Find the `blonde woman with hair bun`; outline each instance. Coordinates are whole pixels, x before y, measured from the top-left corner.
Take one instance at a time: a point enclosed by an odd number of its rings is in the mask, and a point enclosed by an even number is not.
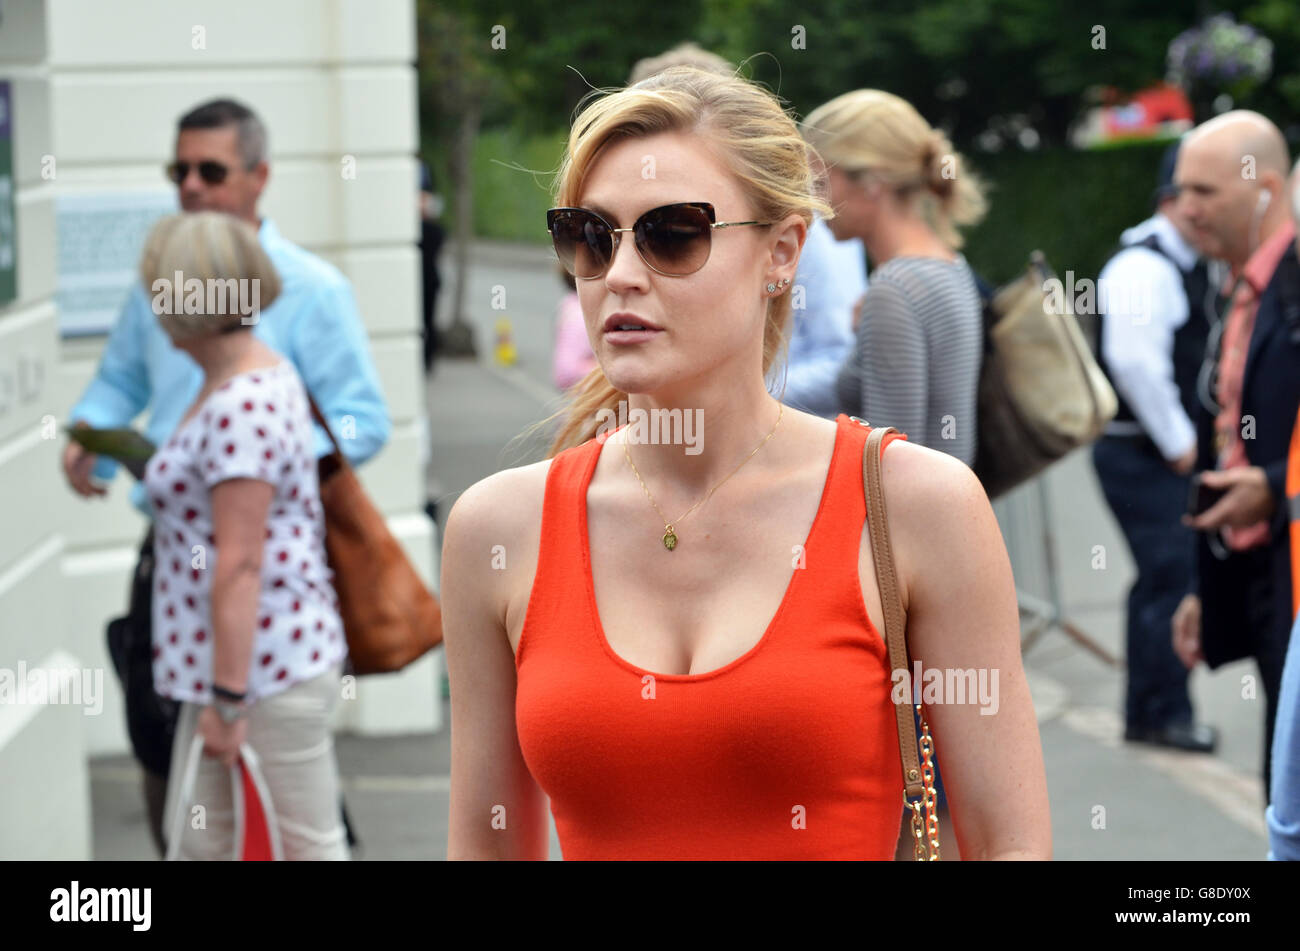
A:
[[[804,122],[805,137],[816,148],[825,169],[829,198],[837,213],[830,225],[837,238],[861,236],[874,269],[857,318],[855,345],[836,382],[841,408],[876,424],[896,426],[918,443],[950,454],[971,466],[977,447],[977,391],[983,351],[982,303],[974,275],[957,249],[964,243],[958,227],[977,223],[987,209],[981,187],[944,134],[931,126],[905,99],[880,90],[862,89],[843,94],[811,112]],[[941,828],[947,816],[947,796],[942,771],[937,769]]]
[[[979,223],[987,209],[981,181],[966,168],[963,160],[942,131],[932,128],[908,101],[882,90],[864,89],[843,94],[811,112],[803,122],[806,137],[832,172],[832,184],[847,184],[846,180],[880,187],[879,194],[889,194],[906,207],[919,213],[944,247],[958,250],[964,242],[958,228]],[[839,231],[857,228],[862,222],[837,213]]]
[[[445,526],[441,591],[452,722],[448,859],[546,859],[549,808],[566,859],[891,859],[899,833],[903,786],[890,670],[863,500],[862,461],[867,428],[843,415],[832,421],[780,405],[764,383],[791,319],[790,287],[811,221],[830,212],[816,194],[809,152],[793,120],[768,90],[737,76],[676,66],[590,101],[574,121],[547,224],[559,260],[573,276],[597,365],[573,390],[548,460],[495,473],[460,495]],[[969,469],[945,455],[894,437],[883,454],[885,492],[913,654],[926,666],[998,670],[998,710],[967,704],[936,705],[929,721],[961,798],[954,814],[963,858],[1048,858],[1051,838],[1040,742],[1020,659],[1017,608],[1009,564],[988,500]],[[701,424],[685,439],[687,418]]]
[[[976,396],[982,353],[981,301],[974,276],[959,250],[963,242],[959,228],[979,222],[987,209],[981,186],[942,132],[935,129],[905,100],[881,90],[858,90],[840,95],[807,115],[803,132],[825,167],[830,201],[837,215],[830,223],[837,238],[862,237],[874,269],[858,316],[856,345],[837,382],[842,408],[878,425],[892,425],[908,433],[910,439],[973,464],[977,445]]]

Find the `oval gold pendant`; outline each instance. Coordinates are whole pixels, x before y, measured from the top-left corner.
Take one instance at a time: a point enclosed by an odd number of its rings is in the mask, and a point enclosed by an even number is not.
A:
[[[672,551],[675,547],[677,543],[677,537],[673,531],[669,530],[664,534],[662,541],[667,550]]]

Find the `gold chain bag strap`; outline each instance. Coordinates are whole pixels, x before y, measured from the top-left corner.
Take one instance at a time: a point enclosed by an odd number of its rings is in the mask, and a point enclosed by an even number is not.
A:
[[[897,430],[892,427],[878,427],[871,430],[866,442],[863,458],[863,480],[873,557],[883,613],[891,670],[908,672],[904,682],[911,686],[911,669],[906,640],[906,617],[901,600],[886,515],[881,456],[884,436]],[[939,832],[933,762],[933,741],[920,704],[915,705],[915,713],[920,717],[921,737],[918,743],[912,703],[895,704],[904,783],[903,801],[911,814],[914,859],[918,861],[939,861]],[[854,416],[854,422],[868,425]]]

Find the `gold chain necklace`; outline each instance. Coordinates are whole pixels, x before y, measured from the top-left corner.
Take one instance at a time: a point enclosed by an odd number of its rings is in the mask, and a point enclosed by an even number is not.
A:
[[[673,526],[681,521],[702,504],[723,484],[735,474],[772,438],[780,424],[783,414],[783,404],[778,404],[779,408],[777,421],[772,430],[758,446],[730,473],[708,491],[705,496],[689,509],[674,522],[669,521],[654,499],[631,458],[627,447],[626,436],[623,445],[624,455],[637,478],[646,496],[659,514],[665,521],[665,532],[662,539],[665,548],[669,551],[675,550],[678,539]]]

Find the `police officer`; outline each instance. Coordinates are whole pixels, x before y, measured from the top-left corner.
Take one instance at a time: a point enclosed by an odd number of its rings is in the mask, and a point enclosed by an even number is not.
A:
[[[1098,281],[1100,360],[1119,398],[1119,412],[1093,450],[1093,460],[1106,500],[1122,529],[1137,567],[1137,578],[1128,594],[1126,630],[1127,676],[1125,711],[1126,740],[1210,753],[1218,742],[1216,729],[1195,723],[1187,686],[1188,670],[1172,650],[1170,622],[1188,585],[1193,567],[1190,530],[1179,522],[1187,506],[1190,476],[1196,461],[1196,387],[1209,333],[1206,294],[1212,293],[1206,265],[1188,240],[1188,226],[1180,215],[1172,180],[1179,145],[1173,144],[1163,157],[1154,198],[1155,214],[1121,234],[1121,247],[1104,266]]]

